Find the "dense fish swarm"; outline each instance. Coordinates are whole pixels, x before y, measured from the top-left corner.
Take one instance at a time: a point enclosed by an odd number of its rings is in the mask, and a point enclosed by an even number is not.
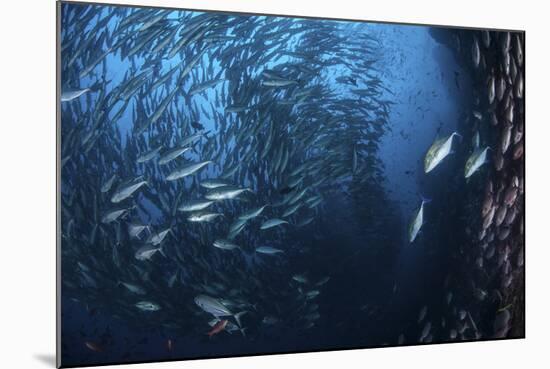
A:
[[[378,141],[386,130],[390,102],[382,98],[384,88],[374,73],[379,45],[366,31],[347,38],[341,29],[351,34],[355,26],[332,22],[149,9],[113,8],[77,5],[63,8],[61,50],[61,130],[62,184],[61,207],[63,296],[106,311],[113,316],[200,337],[210,330],[210,319],[229,319],[229,323],[214,322],[215,331],[234,327],[251,340],[264,325],[282,325],[298,331],[312,328],[320,316],[315,301],[330,278],[295,261],[316,251],[295,241],[294,233],[309,229],[313,233],[332,220],[320,214],[327,198],[342,188],[359,203],[376,198],[383,203],[381,162],[377,157]],[[374,220],[361,231],[373,234],[390,206],[369,205],[368,210],[351,217]],[[291,278],[293,269],[306,277]],[[119,64],[117,74],[107,67]],[[239,312],[247,312],[242,319],[234,319]]]

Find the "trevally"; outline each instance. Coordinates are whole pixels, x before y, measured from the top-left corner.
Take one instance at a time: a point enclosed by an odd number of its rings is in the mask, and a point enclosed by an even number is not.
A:
[[[461,137],[457,132],[453,132],[451,135],[441,138],[435,140],[429,149],[425,157],[424,164],[424,170],[426,174],[433,170],[436,166],[440,164],[444,158],[448,156],[452,151],[452,147],[453,137],[457,136]]]
[[[488,161],[487,153],[490,148],[486,147],[484,148],[478,148],[471,154],[467,160],[465,167],[465,178],[469,178],[471,176],[483,165]]]
[[[233,317],[239,326],[241,326],[240,317],[246,313],[246,311],[244,311],[234,314],[228,307],[221,303],[218,299],[205,295],[199,295],[194,298],[194,303],[204,311],[212,315],[217,318],[229,316]]]
[[[232,184],[231,183],[225,180],[221,179],[207,179],[200,182],[200,186],[209,189],[214,189],[220,187],[228,186]]]
[[[125,184],[121,185],[115,192],[111,198],[111,202],[116,203],[118,203],[124,200],[129,197],[136,191],[141,187],[148,184],[148,182],[144,180],[133,183],[132,182]]]
[[[89,88],[85,88],[83,89],[69,89],[62,91],[61,98],[61,102],[66,102],[71,101],[77,98],[90,91],[92,90]]]
[[[424,222],[424,204],[428,203],[430,200],[423,199],[420,207],[415,213],[415,215],[409,226],[409,242],[412,243],[416,238],[421,229],[422,226]]]
[[[164,165],[170,162],[178,157],[190,149],[189,147],[177,147],[168,150],[161,156],[158,162],[160,165]]]
[[[212,204],[215,203],[213,202],[215,201],[198,199],[199,200],[191,200],[185,203],[178,208],[179,211],[187,212],[191,212],[203,210],[207,208]]]
[[[223,187],[219,187],[211,190],[206,193],[205,197],[206,199],[215,201],[233,199],[243,193],[247,191],[252,192],[252,190],[245,188],[241,188],[233,186],[225,186]]]
[[[276,218],[272,219],[270,219],[266,221],[261,225],[260,229],[264,230],[267,229],[271,228],[284,224],[288,224],[288,222],[284,220]]]
[[[224,215],[220,213],[202,212],[195,212],[190,214],[187,219],[192,222],[210,222],[215,219]]]
[[[157,311],[161,309],[160,305],[157,304],[153,302],[145,301],[141,301],[135,304],[135,306],[139,309],[143,311],[153,312]]]
[[[152,256],[158,252],[165,256],[164,252],[162,249],[162,245],[161,247],[157,247],[150,245],[145,245],[138,249],[135,254],[135,258],[140,261],[149,260],[153,257]]]
[[[155,234],[150,235],[150,236],[147,241],[147,243],[149,243],[153,245],[158,245],[163,242],[163,241],[168,234],[171,230],[171,228],[167,228]]]
[[[240,247],[229,240],[221,239],[219,239],[214,241],[213,246],[220,249],[228,250],[232,250]]]
[[[260,246],[255,249],[256,252],[264,254],[273,255],[279,253],[283,253],[284,251],[280,249],[275,248],[268,246]]]
[[[256,217],[260,215],[262,212],[268,205],[264,205],[257,208],[253,209],[252,209],[242,214],[238,217],[241,220],[248,220]]]
[[[204,161],[196,163],[187,164],[173,170],[166,178],[169,181],[173,181],[193,174],[212,162],[210,161]]]

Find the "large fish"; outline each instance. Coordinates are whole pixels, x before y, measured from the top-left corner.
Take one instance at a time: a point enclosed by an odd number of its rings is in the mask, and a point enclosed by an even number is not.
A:
[[[453,138],[456,136],[462,138],[457,132],[453,132],[451,135],[441,138],[435,140],[429,149],[425,156],[424,163],[424,169],[425,173],[429,173],[431,171],[445,159],[448,155],[452,153],[452,148]]]

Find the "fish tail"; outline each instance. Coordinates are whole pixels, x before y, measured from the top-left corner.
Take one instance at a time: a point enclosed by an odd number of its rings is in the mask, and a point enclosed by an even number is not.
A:
[[[433,200],[430,198],[426,197],[423,195],[421,195],[421,197],[422,203],[426,204],[431,202]]]
[[[167,258],[167,257],[163,249],[163,245],[161,245],[158,250],[161,254],[162,255],[166,258]]]
[[[235,319],[240,329],[242,327],[240,319],[243,315],[248,313],[248,311],[242,311],[232,316],[235,318]]]

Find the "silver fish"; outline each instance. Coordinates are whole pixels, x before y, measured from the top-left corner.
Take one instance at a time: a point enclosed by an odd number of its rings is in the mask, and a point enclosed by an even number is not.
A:
[[[264,254],[273,255],[279,253],[284,253],[284,251],[280,249],[275,248],[268,246],[261,246],[255,249],[256,252]]]
[[[61,101],[64,102],[68,102],[73,100],[77,98],[90,91],[92,90],[89,88],[85,88],[83,89],[69,89],[62,91],[61,97]]]
[[[422,200],[420,208],[416,211],[415,215],[412,220],[409,226],[409,241],[411,244],[415,240],[417,236],[420,231],[424,221],[423,220],[424,216],[423,211],[424,213],[424,204],[427,203],[427,200]]]
[[[433,170],[436,166],[440,164],[444,158],[448,156],[452,151],[452,147],[453,137],[457,136],[461,137],[457,132],[453,132],[451,135],[435,140],[429,149],[425,157],[424,164],[424,170],[426,174]]]
[[[214,201],[208,200],[203,200],[200,199],[196,200],[191,200],[185,203],[177,209],[180,211],[187,212],[193,212],[203,210],[207,208],[212,204],[214,203]]]
[[[214,241],[213,246],[220,249],[227,250],[232,250],[240,247],[229,240],[223,239],[219,239]]]
[[[111,202],[116,203],[118,203],[124,200],[129,197],[136,191],[141,187],[148,184],[148,182],[144,180],[138,182],[129,184],[123,185],[117,189],[111,198]]]
[[[142,311],[153,312],[157,311],[161,309],[160,305],[157,304],[153,302],[145,301],[141,301],[137,303],[136,302],[135,306]]]
[[[288,222],[284,220],[276,218],[272,218],[274,219],[270,219],[264,222],[260,227],[261,230],[265,230],[271,228],[284,224],[288,224]]]
[[[195,173],[213,161],[204,161],[197,163],[187,164],[180,167],[171,172],[166,178],[169,181],[171,181],[186,177]]]
[[[233,199],[243,193],[247,191],[252,192],[249,188],[240,188],[233,186],[225,186],[223,187],[219,187],[211,190],[206,193],[205,197],[206,199],[216,201],[222,200]]]

